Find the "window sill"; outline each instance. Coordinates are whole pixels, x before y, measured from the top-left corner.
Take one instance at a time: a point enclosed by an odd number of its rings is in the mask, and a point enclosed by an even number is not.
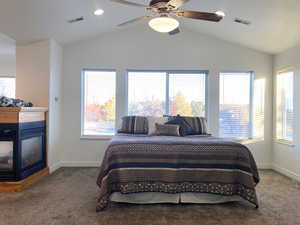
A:
[[[238,142],[242,144],[250,144],[264,141],[264,138],[251,138],[247,139],[231,139],[234,141]]]
[[[80,139],[83,140],[109,140],[114,136],[112,135],[81,135]]]
[[[281,139],[275,139],[274,142],[279,144],[288,146],[292,147],[296,147],[295,146],[293,143],[293,142]]]

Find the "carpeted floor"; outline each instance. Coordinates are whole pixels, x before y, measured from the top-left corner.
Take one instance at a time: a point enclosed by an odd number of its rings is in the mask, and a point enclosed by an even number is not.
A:
[[[257,188],[261,207],[257,210],[244,204],[236,203],[231,203],[219,205],[140,205],[114,204],[107,210],[99,213],[95,212],[97,189],[95,183],[97,175],[97,169],[91,168],[64,168],[47,177],[42,181],[28,189],[22,193],[4,194],[0,194],[0,225],[93,225],[190,225],[281,225],[295,225],[300,224],[300,184],[291,180],[272,171],[261,171],[261,182]]]

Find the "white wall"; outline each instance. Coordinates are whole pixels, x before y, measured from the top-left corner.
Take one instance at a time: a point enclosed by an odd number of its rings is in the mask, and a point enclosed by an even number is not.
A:
[[[117,114],[118,118],[124,115],[125,109],[124,101],[125,91],[125,69],[150,69],[209,70],[209,124],[210,130],[214,135],[218,135],[219,91],[218,73],[222,71],[254,71],[256,79],[265,77],[267,86],[265,114],[265,140],[249,145],[260,167],[267,167],[271,166],[272,100],[272,56],[236,45],[183,29],[182,34],[175,36],[164,35],[152,31],[144,26],[137,26],[128,29],[106,34],[91,40],[82,41],[64,46],[63,69],[63,89],[62,150],[62,165],[99,166],[107,144],[107,140],[86,140],[80,139],[80,76],[82,68],[109,69],[117,69]]]
[[[300,90],[297,85],[300,84],[300,45],[275,56],[274,59],[274,82],[276,81],[275,77],[277,72],[284,69],[289,68],[293,69],[294,73],[294,142],[294,146],[290,146],[274,142],[273,149],[273,165],[276,170],[294,178],[300,181],[300,117]],[[276,121],[274,120],[274,129],[276,128],[275,123]],[[275,119],[275,106],[274,108],[274,117]],[[275,99],[274,97],[274,107],[275,105]]]
[[[49,109],[48,118],[49,122],[48,135],[48,150],[50,154],[48,156],[48,165],[51,171],[57,168],[61,159],[61,150],[60,146],[61,134],[61,103],[62,73],[63,51],[61,46],[52,39],[49,44],[50,44],[50,67],[49,90]]]
[[[17,76],[16,83],[16,97],[27,101],[31,101],[35,106],[40,106],[49,107],[49,89],[50,53],[50,41],[41,41],[33,44],[22,46],[17,46],[16,51]]]
[[[48,165],[52,171],[56,168],[60,160],[60,152],[61,148],[59,147],[61,135],[61,93],[62,75],[61,77],[62,69],[62,49],[58,43],[53,40],[47,40],[24,46],[17,46],[16,54],[17,56],[17,70],[16,89],[17,97],[26,100],[33,102],[34,106],[39,106],[48,107],[48,118],[47,122],[48,126],[47,135],[48,133],[47,140],[48,145],[47,149],[48,155]]]

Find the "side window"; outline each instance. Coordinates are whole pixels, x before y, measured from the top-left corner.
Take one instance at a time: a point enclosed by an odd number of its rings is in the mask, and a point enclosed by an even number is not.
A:
[[[294,74],[291,70],[286,72],[281,72],[277,74],[276,81],[276,137],[278,140],[282,140],[290,142],[294,141],[293,140],[293,123],[294,111],[293,96]]]
[[[115,133],[115,118],[116,104],[115,100],[116,86],[116,71],[89,70],[83,70],[82,75],[82,126],[81,131],[82,135],[110,135]]]
[[[247,139],[252,137],[252,117],[251,113],[253,109],[252,108],[252,80],[253,80],[251,72],[236,72],[232,73],[220,73],[220,101],[219,122],[220,136],[227,138],[236,138]]]
[[[14,77],[0,77],[0,96],[3,96],[11,98],[15,98],[15,92],[16,82],[16,78]]]

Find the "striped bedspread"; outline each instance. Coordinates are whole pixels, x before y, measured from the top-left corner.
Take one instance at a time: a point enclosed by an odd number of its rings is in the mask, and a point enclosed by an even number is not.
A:
[[[97,207],[97,211],[104,209],[108,204],[110,195],[114,192],[120,192],[124,194],[147,192],[178,193],[188,192],[217,194],[229,196],[238,195],[244,199],[258,206],[255,187],[259,180],[259,176],[256,164],[250,151],[244,145],[234,142],[209,136],[195,136],[179,137],[157,136],[116,135],[112,138],[107,149],[102,163],[97,181],[100,191]]]

